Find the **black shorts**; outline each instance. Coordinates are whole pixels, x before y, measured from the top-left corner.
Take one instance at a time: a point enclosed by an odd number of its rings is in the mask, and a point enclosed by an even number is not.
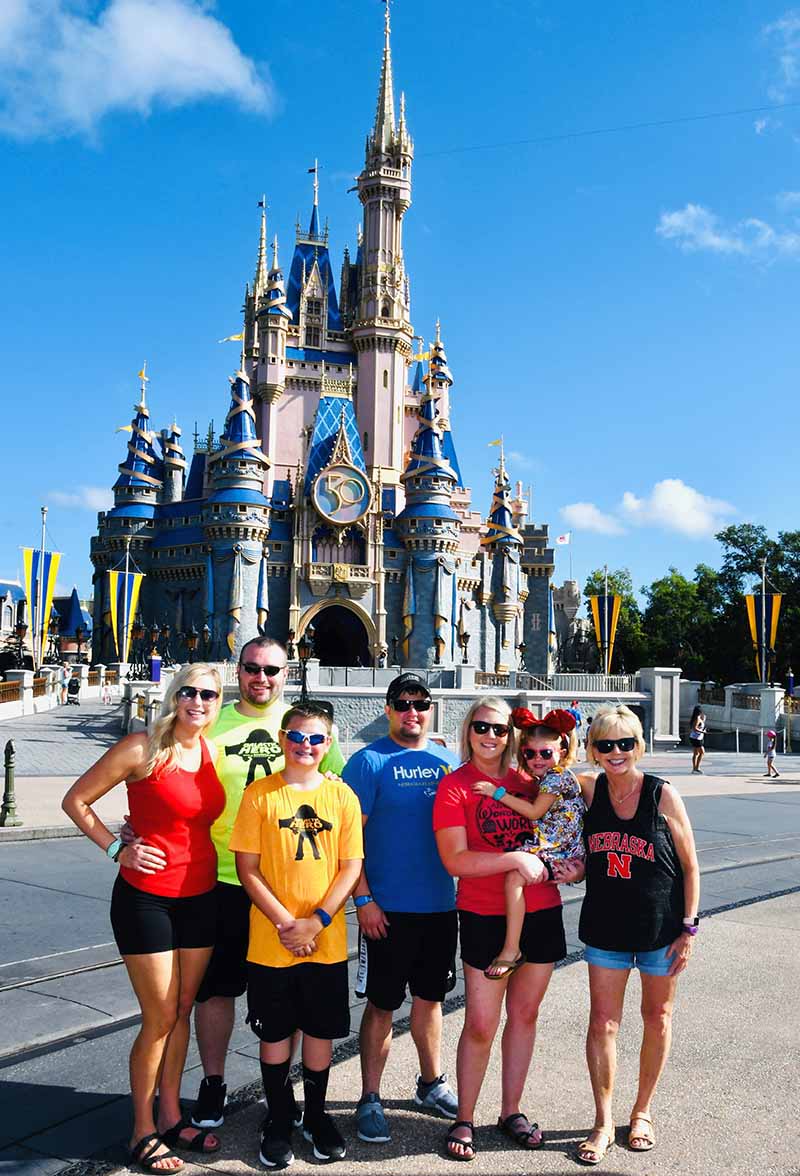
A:
[[[247,963],[248,1022],[258,1039],[271,1044],[285,1040],[298,1030],[324,1041],[347,1037],[350,1031],[348,968],[347,961],[330,964],[303,962],[289,967],[272,967]]]
[[[196,1002],[202,1003],[212,997],[238,997],[245,992],[247,985],[247,956],[249,937],[249,920],[251,905],[249,897],[242,886],[218,881],[216,888],[218,899],[217,922],[212,956],[196,997]]]
[[[457,917],[455,911],[424,913],[387,912],[389,927],[387,937],[382,939],[367,939],[367,974],[365,990],[368,1000],[377,1008],[394,1011],[402,1005],[408,987],[412,995],[428,1001],[442,1002],[452,986],[457,938]]]
[[[118,874],[113,890],[110,911],[111,922],[115,940],[121,955],[151,954],[183,948],[198,948],[211,947],[214,942],[216,923],[217,897],[214,889],[198,895],[184,898],[159,896],[137,889]]]
[[[504,943],[506,928],[506,919],[504,915],[482,915],[463,910],[459,912],[461,957],[464,963],[483,971],[500,955]],[[525,914],[520,941],[520,948],[528,963],[553,963],[566,957],[566,943],[563,922],[562,907],[558,906]]]

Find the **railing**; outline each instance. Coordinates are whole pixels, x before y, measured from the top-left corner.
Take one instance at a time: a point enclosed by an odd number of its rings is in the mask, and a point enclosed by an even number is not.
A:
[[[741,692],[733,692],[732,697],[732,707],[736,709],[759,710],[761,704],[760,695],[754,695]]]
[[[639,691],[639,675],[605,675],[596,673],[563,672],[540,676],[533,675],[526,672],[517,672],[516,683],[520,690],[571,693],[578,696],[586,692],[603,693],[614,695]]]
[[[146,716],[146,697],[142,694],[137,694],[134,699],[136,710],[136,717],[139,719],[144,720]]]
[[[795,714],[800,713],[800,698],[793,698],[784,698],[784,713],[788,713]]]
[[[87,679],[87,685],[91,687],[100,685],[100,670],[90,670]]]
[[[113,670],[106,670],[105,681],[107,685],[118,685],[118,672]]]
[[[19,682],[0,682],[0,703],[20,701],[22,694],[22,684]]]
[[[475,675],[475,680],[476,686],[486,686],[496,688],[508,688],[510,684],[510,674],[492,673],[477,671]]]
[[[42,677],[34,677],[33,682],[32,693],[34,698],[47,696],[49,681],[48,677],[40,676]]]
[[[701,687],[698,692],[698,702],[714,705],[725,705],[725,691],[724,687]]]

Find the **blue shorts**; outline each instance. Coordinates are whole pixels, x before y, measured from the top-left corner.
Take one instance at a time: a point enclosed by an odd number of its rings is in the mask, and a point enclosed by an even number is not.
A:
[[[641,952],[609,951],[588,946],[584,950],[584,958],[588,964],[616,970],[628,970],[637,967],[642,974],[664,976],[668,975],[675,957],[669,954],[670,944],[660,949]]]

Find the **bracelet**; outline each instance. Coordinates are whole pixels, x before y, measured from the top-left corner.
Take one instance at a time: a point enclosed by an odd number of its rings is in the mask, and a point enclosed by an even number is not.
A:
[[[684,923],[682,927],[682,932],[692,937],[696,936],[699,930],[699,926]]]
[[[358,909],[374,901],[374,900],[371,894],[364,894],[366,895],[355,896],[353,899],[354,906]]]
[[[500,801],[506,795],[507,791],[505,787],[501,785],[494,790],[492,794],[492,798],[497,801]]]
[[[108,845],[104,852],[108,858],[116,862],[124,846],[122,841],[118,836]]]
[[[332,917],[321,907],[315,909],[313,913],[320,919],[323,929],[327,928],[332,923]]]

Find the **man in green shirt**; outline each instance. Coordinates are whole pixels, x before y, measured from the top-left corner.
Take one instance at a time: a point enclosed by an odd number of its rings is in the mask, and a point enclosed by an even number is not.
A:
[[[245,992],[250,902],[237,877],[234,854],[227,848],[245,788],[256,779],[282,770],[285,761],[276,737],[287,706],[282,697],[287,675],[287,649],[273,638],[259,637],[242,647],[238,667],[239,700],[224,706],[210,735],[218,749],[216,771],[226,793],[226,807],[210,831],[218,854],[218,915],[217,937],[213,955],[196,999],[195,1028],[204,1075],[192,1117],[194,1126],[217,1127],[223,1123],[226,1088],[224,1081],[225,1060],[234,1024],[236,998]],[[345,761],[335,738],[320,765],[320,771],[340,775]]]

